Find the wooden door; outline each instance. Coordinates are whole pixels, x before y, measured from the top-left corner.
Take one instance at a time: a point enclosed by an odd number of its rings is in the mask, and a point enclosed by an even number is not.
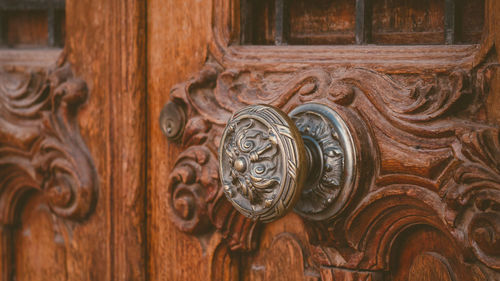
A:
[[[173,2],[151,1],[148,6],[148,99],[150,127],[149,149],[150,216],[149,224],[150,276],[152,280],[498,280],[498,218],[499,156],[498,105],[495,101],[496,50],[491,41],[495,39],[494,1],[468,3],[457,1],[238,1],[216,0],[211,3],[191,1]],[[219,178],[218,152],[221,135],[232,113],[251,104],[272,104],[287,113],[298,106],[311,102],[322,103],[335,109],[347,119],[360,154],[355,194],[344,202],[346,207],[330,220],[316,221],[304,218],[294,212],[268,224],[253,221],[238,213],[225,196]],[[163,120],[167,137],[158,130],[155,124],[164,103],[167,121]],[[484,29],[476,27],[481,23],[483,7],[486,15]]]
[[[142,0],[81,1],[66,0],[64,49],[3,47],[0,51],[1,71],[0,106],[1,280],[500,280],[499,210],[500,200],[500,73],[498,67],[500,6],[497,1],[324,1]],[[229,202],[220,185],[217,147],[231,113],[250,104],[264,103],[273,105],[287,113],[300,105],[312,102],[326,104],[345,117],[354,137],[358,163],[353,194],[343,201],[341,210],[331,218],[317,221],[304,218],[294,212],[265,225],[242,216]],[[169,120],[170,131],[159,119],[163,107]]]
[[[0,1],[0,17],[3,31],[0,55],[1,68],[0,97],[0,128],[1,248],[2,256],[0,272],[2,280],[146,280],[146,163],[147,157],[146,140],[145,3],[138,1],[41,1]],[[60,44],[50,44],[56,26],[65,27],[64,49]],[[66,14],[65,23],[54,21],[53,14]]]

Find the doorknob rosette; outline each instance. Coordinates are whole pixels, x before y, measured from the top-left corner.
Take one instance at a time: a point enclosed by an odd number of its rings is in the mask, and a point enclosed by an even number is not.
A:
[[[357,169],[359,165],[358,160],[361,154],[356,148],[361,146],[355,144],[353,134],[357,136],[364,135],[351,129],[355,127],[364,128],[354,114],[347,114],[342,117],[338,112],[327,106],[313,103],[300,105],[289,113],[302,136],[306,149],[310,154],[309,168],[310,172],[306,180],[304,189],[298,202],[293,209],[303,217],[317,221],[322,221],[332,219],[346,208],[356,190],[360,174]],[[369,176],[369,171],[366,171],[365,176]],[[348,119],[350,125],[344,120]],[[365,143],[365,149],[369,146]]]
[[[219,150],[220,176],[225,194],[231,203],[245,216],[268,223],[282,216],[292,208],[303,217],[314,220],[327,220],[340,212],[354,192],[354,176],[356,165],[356,154],[352,137],[346,124],[340,115],[328,107],[320,104],[306,104],[298,107],[290,113],[290,117],[277,108],[266,105],[248,106],[237,112],[231,117],[222,136]]]
[[[265,222],[269,222],[282,216],[294,206],[300,195],[306,178],[307,158],[303,140],[297,128],[289,117],[279,109],[266,105],[255,105],[246,107],[234,114],[229,121],[222,136],[219,153],[220,168],[220,175],[225,194],[234,206],[242,213],[248,217]]]

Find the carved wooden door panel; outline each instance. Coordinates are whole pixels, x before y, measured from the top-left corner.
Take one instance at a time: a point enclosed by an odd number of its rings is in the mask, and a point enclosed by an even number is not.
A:
[[[145,3],[141,1],[105,1],[17,0],[0,2],[0,249],[1,253],[0,279],[6,281],[19,280],[146,280],[146,207],[145,171],[146,167],[145,32]],[[60,37],[66,33],[66,41]]]
[[[150,215],[149,225],[150,275],[153,280],[390,280],[499,280],[499,219],[500,155],[497,102],[498,84],[495,10],[499,7],[496,2],[424,1],[246,1],[216,0],[211,3],[151,1],[148,7],[148,96],[150,128]],[[280,217],[290,208],[288,201],[275,199],[274,194],[289,193],[288,182],[301,182],[300,153],[293,154],[299,142],[294,135],[295,125],[305,141],[318,137],[321,149],[328,143],[341,143],[323,154],[323,170],[313,163],[309,173],[319,169],[319,191],[306,182],[294,210],[273,221],[264,209]],[[340,140],[342,133],[323,130],[310,120],[297,121],[295,111],[310,103],[322,104],[334,110],[344,122],[352,141],[353,165],[348,164],[346,148]],[[473,27],[482,16],[483,7],[485,16],[484,28]],[[160,116],[162,135],[153,122]],[[405,17],[414,20],[405,30]],[[247,107],[256,104],[272,105],[274,109],[263,106]],[[288,113],[292,118],[294,125],[285,120]]]
[[[51,27],[64,1],[0,1],[0,243],[2,280],[406,280],[500,280],[500,77],[498,55],[500,51],[500,1],[481,1],[303,0],[109,0],[65,1],[65,27],[62,31]],[[58,47],[57,36],[66,35],[64,49],[14,49],[2,40],[24,40],[32,35],[19,32],[25,21],[15,20],[19,7],[29,7],[36,18],[45,17],[49,24],[35,27],[48,34],[49,48]],[[40,12],[40,5],[49,3],[47,12]]]

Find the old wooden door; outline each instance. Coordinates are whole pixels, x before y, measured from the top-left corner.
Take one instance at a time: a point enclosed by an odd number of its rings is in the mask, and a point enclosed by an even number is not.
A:
[[[149,151],[150,215],[149,225],[150,275],[153,280],[171,279],[238,280],[499,280],[499,157],[498,104],[495,100],[496,49],[492,47],[498,22],[494,22],[495,2],[471,1],[242,1],[217,0],[210,3],[191,1],[166,5],[161,1],[152,1],[148,7],[148,96],[150,127]],[[287,113],[298,106],[312,102],[326,104],[343,116],[353,136],[358,163],[350,196],[337,195],[332,203],[342,209],[323,220],[308,219],[292,211],[284,217],[267,224],[253,221],[238,213],[225,195],[250,198],[256,179],[232,174],[233,181],[224,193],[219,177],[219,141],[232,113],[251,104],[270,104]],[[169,142],[155,127],[162,104],[166,104],[162,125]],[[324,204],[318,196],[302,203],[317,211]],[[241,173],[245,164],[240,164],[232,173]],[[486,10],[485,29],[481,29],[483,14]],[[274,173],[278,178],[284,180],[285,176]],[[246,153],[241,144],[239,152]]]
[[[140,0],[80,1],[66,0],[65,49],[0,49],[1,72],[0,104],[1,280],[500,280],[500,133],[500,73],[498,69],[500,3],[496,1],[400,1],[378,0],[336,1]],[[344,194],[341,183],[332,183],[344,196],[334,196],[335,211],[322,220],[306,218],[293,211],[270,223],[254,221],[240,214],[228,200],[219,178],[219,141],[232,113],[251,104],[270,104],[286,113],[307,103],[319,103],[334,109],[345,121],[352,138],[356,163],[349,192]],[[312,209],[327,203],[309,199]]]

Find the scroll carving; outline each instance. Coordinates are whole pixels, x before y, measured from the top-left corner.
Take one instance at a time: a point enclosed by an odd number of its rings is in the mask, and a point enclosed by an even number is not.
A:
[[[462,134],[461,141],[462,146],[457,153],[461,153],[464,163],[461,167],[456,170],[453,176],[454,185],[450,189],[449,196],[445,198],[454,205],[453,212],[455,220],[453,222],[463,230],[467,246],[471,247],[476,257],[490,268],[500,270],[500,221],[500,130],[496,129],[486,128]]]
[[[73,75],[69,65],[61,60],[56,67],[46,73],[11,71],[0,73],[0,96],[0,220],[3,225],[14,224],[19,202],[32,191],[43,192],[52,211],[62,218],[77,220],[85,219],[92,210],[96,202],[97,190],[97,178],[93,161],[79,133],[77,116],[78,110],[87,98],[88,92],[86,83]]]
[[[182,153],[176,162],[176,167],[170,175],[168,184],[170,188],[167,199],[169,203],[171,215],[178,228],[185,232],[198,233],[203,231],[210,226],[206,209],[207,201],[212,201],[218,192],[217,163],[215,157],[206,147],[200,146],[192,146]]]
[[[63,55],[54,68],[46,71],[33,72],[10,69],[0,72],[0,224],[2,228],[1,238],[3,251],[1,276],[5,280],[11,280],[15,255],[14,250],[13,232],[26,198],[35,193],[41,193],[53,213],[63,219],[78,221],[86,219],[94,209],[97,199],[98,180],[93,160],[80,134],[77,116],[79,108],[84,104],[88,96],[88,91],[86,83],[73,75],[69,64],[64,62]]]
[[[318,265],[338,269],[331,272],[344,272],[339,269],[372,271],[374,276],[390,269],[391,259],[396,250],[393,246],[400,242],[406,230],[415,227],[425,227],[434,230],[437,236],[460,249],[460,253],[454,256],[450,266],[466,276],[473,276],[480,272],[482,276],[500,276],[499,230],[500,220],[500,132],[498,127],[485,124],[481,115],[481,107],[488,92],[487,79],[484,75],[486,67],[471,69],[453,69],[447,72],[428,75],[418,74],[390,75],[364,68],[325,67],[290,71],[267,71],[256,69],[225,69],[216,63],[209,62],[200,73],[186,83],[175,86],[170,99],[187,110],[187,123],[179,144],[187,149],[202,149],[214,157],[226,122],[234,111],[251,104],[263,103],[272,105],[288,112],[300,104],[308,102],[322,103],[361,120],[353,126],[369,134],[368,140],[354,136],[357,148],[364,151],[367,170],[359,171],[357,193],[342,214],[333,221],[315,222],[307,221],[310,242],[316,246],[313,258]],[[188,208],[206,215],[203,225],[213,225],[230,241],[236,237],[240,241],[256,241],[258,224],[232,211],[222,194],[214,158],[213,164],[191,170],[198,176],[210,178],[210,184],[201,186],[205,193],[199,192]],[[325,179],[326,184],[336,186],[338,179],[334,173],[341,164],[338,160],[341,153],[331,138],[332,153],[326,161],[332,165],[332,174]],[[232,248],[251,250],[255,242]],[[439,259],[425,255],[420,259],[433,262]],[[173,171],[184,166],[178,161]],[[171,195],[176,184],[169,184]]]
[[[255,223],[239,214],[226,199],[220,186],[218,175],[218,162],[215,155],[206,146],[196,145],[190,147],[179,156],[174,169],[170,175],[168,183],[168,192],[167,197],[170,215],[175,225],[181,230],[189,233],[198,234],[206,233],[215,225],[226,237],[230,237],[229,246],[233,249],[249,249],[255,246],[255,242],[252,236],[254,231],[258,227]]]

